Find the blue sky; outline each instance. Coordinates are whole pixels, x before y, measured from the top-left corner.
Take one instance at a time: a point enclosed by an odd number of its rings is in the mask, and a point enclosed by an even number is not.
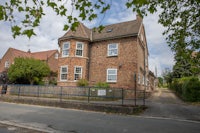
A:
[[[1,41],[0,50],[0,59],[4,55],[8,48],[11,47],[26,51],[30,48],[32,52],[54,49],[59,49],[58,46],[57,39],[62,36],[66,32],[62,30],[63,26],[66,21],[65,19],[58,16],[48,8],[45,8],[46,14],[42,20],[40,26],[35,29],[37,36],[35,36],[29,40],[29,39],[23,36],[18,37],[15,39],[12,38],[12,32],[11,34],[10,24],[5,22],[0,22],[0,43]],[[143,21],[145,28],[149,52],[149,69],[154,72],[157,66],[158,75],[161,75],[162,71],[166,68],[172,68],[174,63],[173,54],[167,44],[165,38],[162,34],[165,28],[158,24],[158,13],[154,14],[150,14],[146,17],[144,17]],[[136,19],[136,14],[131,11],[131,9],[126,9],[125,5],[122,0],[118,0],[116,1],[112,1],[112,5],[110,11],[105,14],[105,16],[101,15],[95,20],[91,22],[85,21],[82,22],[88,27],[91,28],[100,24],[106,25],[111,24],[132,20]],[[75,17],[79,13],[74,12]],[[67,7],[70,4],[68,3]]]

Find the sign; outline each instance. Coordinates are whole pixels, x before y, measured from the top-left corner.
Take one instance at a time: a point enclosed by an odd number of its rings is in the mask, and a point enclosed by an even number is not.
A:
[[[106,96],[106,90],[98,90],[98,96]]]

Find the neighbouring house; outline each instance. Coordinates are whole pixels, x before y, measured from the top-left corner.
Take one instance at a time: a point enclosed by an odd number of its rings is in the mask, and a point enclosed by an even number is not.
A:
[[[2,58],[0,64],[0,73],[2,73],[6,71],[7,71],[7,70],[10,66],[10,65],[14,63],[14,59],[18,57],[32,58],[40,60],[46,62],[49,66],[51,71],[55,73],[57,73],[58,67],[58,57],[59,53],[58,50],[53,50],[37,52],[30,52],[30,50],[27,52],[12,48],[9,48]]]
[[[60,38],[58,39],[58,43],[61,51],[59,56],[58,67],[59,67],[58,74],[58,79],[57,84],[60,86],[76,86],[78,79],[86,79],[89,81],[89,85],[94,85],[99,82],[107,82],[112,87],[134,88],[135,86],[139,89],[148,89],[147,84],[149,71],[148,66],[148,50],[147,43],[143,21],[141,17],[137,15],[136,20],[114,24],[105,26],[103,30],[100,32],[88,28],[83,24],[81,22],[75,31],[70,30]]]

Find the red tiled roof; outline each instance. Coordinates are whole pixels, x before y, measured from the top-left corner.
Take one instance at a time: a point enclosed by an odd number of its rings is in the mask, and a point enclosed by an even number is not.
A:
[[[58,39],[60,41],[66,39],[74,38],[78,39],[82,39],[92,41],[97,41],[110,39],[126,37],[133,36],[137,36],[139,32],[140,28],[142,24],[142,20],[138,15],[137,18],[138,19],[130,21],[114,24],[108,25],[103,27],[105,28],[100,32],[96,31],[96,32],[91,29],[89,29],[81,23],[79,25],[75,31],[70,30],[66,33],[62,37]]]
[[[56,50],[50,50],[48,51],[44,51],[31,53],[32,57],[36,59],[43,60],[47,60],[47,58],[48,58],[54,54],[54,53],[58,51]]]
[[[125,22],[109,25],[105,26],[105,28],[100,32],[96,31],[98,32],[93,32],[93,41],[103,40],[115,38],[131,36],[137,35],[139,31],[141,25],[141,21],[134,20],[132,21]]]
[[[47,51],[35,52],[32,53],[23,51],[17,49],[11,48],[9,48],[8,51],[11,51],[12,55],[14,58],[19,57],[24,57],[31,58],[31,57],[36,59],[43,60],[47,60],[47,58],[48,58],[54,54],[54,53],[58,51],[56,50],[51,50]]]
[[[77,30],[75,31],[70,30],[61,37],[61,39],[69,38],[73,38],[73,37],[89,40],[90,38],[90,31],[91,33],[90,29],[87,28],[84,24],[80,23],[79,22],[79,26],[75,29]]]
[[[17,49],[11,48],[9,48],[8,52],[10,50],[14,58],[15,57],[31,57],[31,54],[27,52],[22,51]]]

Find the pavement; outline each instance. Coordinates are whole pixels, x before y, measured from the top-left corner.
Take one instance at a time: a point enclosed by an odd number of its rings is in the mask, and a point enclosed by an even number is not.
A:
[[[4,122],[1,121],[0,124],[0,133],[44,133],[41,131],[39,131],[25,127],[23,127],[19,125],[14,126],[14,124],[12,124]]]

